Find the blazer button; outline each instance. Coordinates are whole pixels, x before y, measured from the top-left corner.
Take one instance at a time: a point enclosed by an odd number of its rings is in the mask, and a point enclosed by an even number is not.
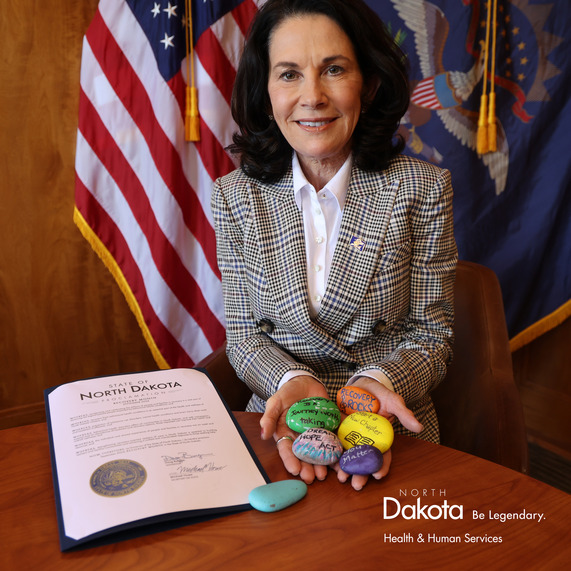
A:
[[[371,329],[372,333],[375,335],[379,335],[383,332],[386,327],[386,322],[382,319],[378,319],[373,325]]]
[[[268,319],[262,319],[257,322],[257,326],[261,329],[261,331],[269,335],[269,334],[273,333],[274,329],[274,325],[272,321]]]

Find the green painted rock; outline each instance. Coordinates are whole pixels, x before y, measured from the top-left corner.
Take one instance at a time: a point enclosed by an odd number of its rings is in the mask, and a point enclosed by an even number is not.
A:
[[[331,431],[335,431],[340,424],[341,414],[338,408],[334,402],[328,399],[321,397],[310,397],[301,400],[290,407],[286,416],[286,422],[289,428],[297,432],[301,433],[310,428],[319,428]]]

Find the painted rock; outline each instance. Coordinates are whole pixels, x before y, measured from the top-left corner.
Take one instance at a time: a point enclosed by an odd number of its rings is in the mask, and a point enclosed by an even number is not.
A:
[[[341,419],[341,415],[339,410],[334,402],[328,399],[321,397],[311,397],[300,400],[289,408],[286,417],[286,422],[289,428],[297,432],[301,433],[310,428],[320,428],[332,431],[336,430],[339,425]]]
[[[297,480],[284,480],[260,486],[253,489],[249,495],[249,502],[255,509],[265,512],[273,512],[281,510],[295,503],[303,498],[307,492],[307,486],[303,481]]]
[[[378,399],[367,391],[358,387],[346,386],[337,392],[336,402],[338,407],[343,414],[350,414],[356,412],[366,412],[377,413],[380,407],[380,403]]]
[[[367,444],[377,447],[383,453],[387,451],[391,446],[394,438],[394,433],[392,425],[386,418],[376,414],[367,412],[355,412],[345,418],[339,427],[337,434],[344,448],[348,449],[356,445]]]
[[[301,460],[308,463],[322,465],[330,465],[336,463],[343,453],[343,446],[337,437],[333,432],[319,428],[310,428],[298,436],[292,445],[292,450],[295,456]]]
[[[339,461],[340,468],[345,472],[352,475],[367,475],[372,474],[380,470],[383,464],[383,455],[377,447],[371,445],[363,444],[352,447],[344,452]]]

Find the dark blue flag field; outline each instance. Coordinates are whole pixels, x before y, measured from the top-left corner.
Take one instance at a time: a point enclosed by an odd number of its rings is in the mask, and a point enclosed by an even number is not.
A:
[[[401,125],[401,133],[407,141],[406,153],[435,163],[452,171],[455,194],[455,229],[460,258],[480,263],[494,269],[502,286],[512,350],[519,348],[571,315],[571,154],[568,138],[571,134],[571,3],[567,0],[393,0],[368,0],[369,5],[379,14],[409,58],[412,86],[411,106]],[[479,122],[490,138],[479,145]],[[483,94],[488,104],[482,121],[480,114]]]

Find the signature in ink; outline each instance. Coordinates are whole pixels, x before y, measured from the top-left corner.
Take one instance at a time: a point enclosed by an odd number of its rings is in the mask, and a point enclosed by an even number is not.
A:
[[[181,464],[188,460],[196,459],[203,460],[204,457],[212,454],[203,455],[205,454],[190,454],[186,452],[182,452],[175,456],[165,455],[162,456],[163,461],[168,465],[177,464]]]
[[[203,473],[220,471],[226,468],[226,466],[218,466],[213,463],[215,462],[210,462],[202,465],[184,466],[179,466],[176,471],[180,474],[186,474]]]

